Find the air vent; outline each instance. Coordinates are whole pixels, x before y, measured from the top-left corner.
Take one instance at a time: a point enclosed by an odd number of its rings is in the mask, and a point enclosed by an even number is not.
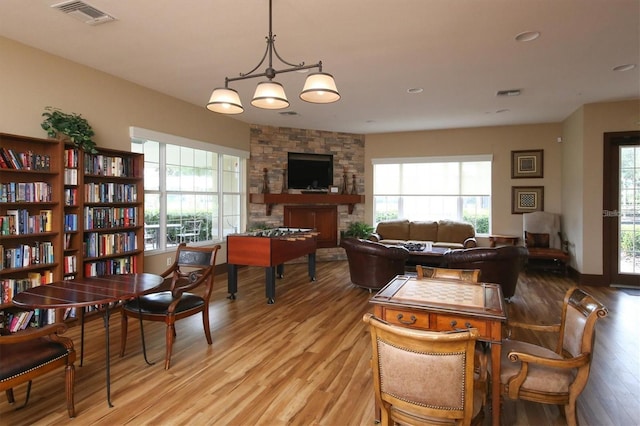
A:
[[[114,21],[116,18],[106,13],[101,11],[90,5],[82,1],[77,1],[73,0],[71,1],[67,1],[53,5],[51,7],[59,10],[69,15],[90,25],[96,25],[108,22]]]
[[[496,96],[518,96],[521,94],[521,90],[519,89],[511,89],[507,90],[501,90],[496,93]]]

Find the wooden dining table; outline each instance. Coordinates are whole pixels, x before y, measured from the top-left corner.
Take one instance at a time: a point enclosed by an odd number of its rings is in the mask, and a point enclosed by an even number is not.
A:
[[[156,288],[162,284],[163,278],[159,275],[147,273],[136,273],[138,274],[116,275],[78,278],[73,280],[62,280],[24,290],[14,296],[13,304],[18,307],[28,309],[51,309],[84,308],[97,305],[103,314],[105,331],[106,370],[107,401],[109,406],[114,407],[111,402],[110,381],[109,321],[110,305],[122,301],[129,300]],[[143,346],[143,351],[146,361],[146,352]]]

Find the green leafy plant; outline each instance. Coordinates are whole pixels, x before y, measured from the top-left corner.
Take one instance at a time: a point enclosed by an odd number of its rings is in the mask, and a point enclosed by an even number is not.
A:
[[[343,234],[343,237],[352,237],[356,238],[365,239],[369,237],[374,230],[372,226],[366,223],[357,221],[349,224],[346,230]]]
[[[88,121],[79,114],[73,113],[68,114],[63,112],[57,108],[47,106],[43,115],[44,119],[40,126],[47,132],[49,137],[55,138],[64,135],[68,137],[74,145],[86,152],[93,153],[97,153],[96,145],[92,138],[95,134]]]

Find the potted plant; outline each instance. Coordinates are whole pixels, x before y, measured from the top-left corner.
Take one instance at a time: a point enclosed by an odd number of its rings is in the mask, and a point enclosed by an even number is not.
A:
[[[65,113],[58,109],[53,107],[46,107],[45,111],[42,115],[44,119],[40,126],[47,132],[49,137],[55,138],[63,135],[68,137],[74,145],[86,152],[93,153],[97,153],[95,141],[91,140],[95,133],[85,118],[83,118],[80,114],[72,113],[71,114]]]
[[[366,223],[357,221],[349,224],[346,230],[342,232],[342,238],[355,237],[353,238],[367,239],[374,230],[372,226]]]

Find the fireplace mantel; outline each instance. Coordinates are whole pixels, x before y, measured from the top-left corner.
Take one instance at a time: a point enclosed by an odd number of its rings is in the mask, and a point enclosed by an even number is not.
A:
[[[321,204],[348,205],[348,213],[352,214],[355,204],[364,203],[365,199],[364,195],[336,194],[290,194],[286,193],[276,194],[261,194],[249,194],[250,203],[259,204],[266,204],[266,215],[271,216],[273,204]]]

